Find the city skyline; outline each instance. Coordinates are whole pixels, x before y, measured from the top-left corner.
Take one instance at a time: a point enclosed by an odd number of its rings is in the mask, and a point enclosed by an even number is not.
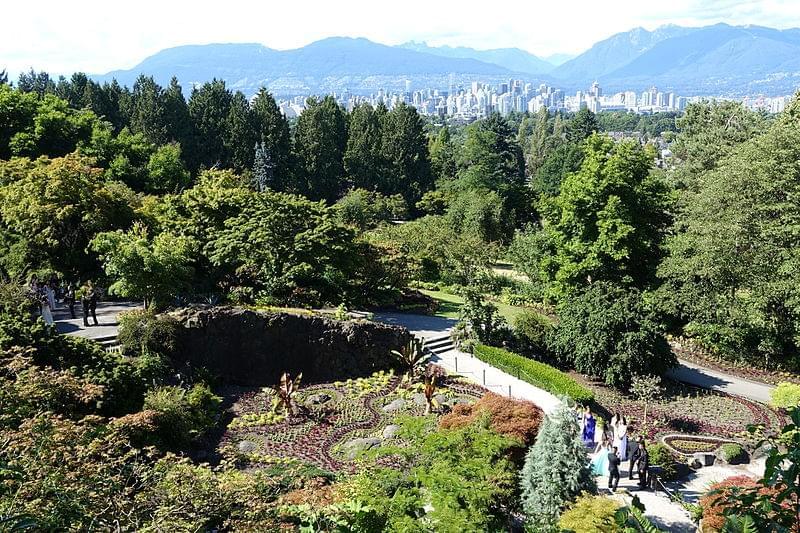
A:
[[[562,16],[549,5],[535,2],[508,6],[516,15],[512,17],[499,16],[475,25],[476,13],[459,2],[442,0],[433,11],[419,0],[408,0],[394,10],[365,0],[352,0],[341,3],[298,2],[254,8],[241,0],[232,0],[222,9],[209,2],[197,2],[188,11],[181,6],[144,0],[135,9],[120,9],[92,0],[81,4],[81,9],[61,3],[41,2],[39,17],[26,16],[24,5],[11,5],[3,9],[7,23],[0,37],[0,69],[6,68],[13,78],[30,68],[64,75],[78,70],[97,74],[118,68],[130,67],[143,58],[165,48],[186,44],[221,42],[257,42],[276,49],[292,49],[329,36],[363,37],[392,45],[410,41],[424,41],[433,46],[465,46],[481,49],[516,47],[543,58],[556,54],[578,55],[600,40],[636,27],[652,30],[665,24],[700,26],[721,22],[737,25],[755,24],[784,29],[800,26],[800,3],[782,0],[720,1],[708,2],[683,0],[664,5],[625,0],[600,8],[594,2],[575,2],[569,14]]]

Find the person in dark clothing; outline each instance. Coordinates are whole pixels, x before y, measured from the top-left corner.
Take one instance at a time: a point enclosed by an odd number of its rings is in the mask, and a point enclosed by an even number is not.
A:
[[[635,466],[641,452],[641,448],[640,444],[642,440],[641,437],[639,439],[630,441],[629,448],[629,479],[632,480],[634,479]]]
[[[639,486],[642,488],[647,488],[649,461],[649,455],[643,438],[640,438],[639,447],[640,452],[637,463],[638,463]]]
[[[72,320],[76,318],[75,311],[76,293],[74,285],[71,282],[64,293],[64,301],[68,308],[70,312]]]
[[[96,310],[98,297],[96,288],[93,285],[91,281],[87,281],[86,285],[81,288],[82,296],[81,300],[83,309],[83,325],[89,327],[88,318],[90,313],[95,326],[99,324],[96,315]]]
[[[609,475],[608,488],[612,491],[616,491],[620,478],[619,468],[621,461],[617,454],[618,450],[616,446],[612,446],[612,451],[608,455],[608,465]]]

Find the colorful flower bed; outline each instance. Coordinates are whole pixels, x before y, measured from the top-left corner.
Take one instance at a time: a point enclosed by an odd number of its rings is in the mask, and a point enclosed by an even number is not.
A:
[[[230,392],[233,417],[220,441],[218,448],[221,454],[244,465],[257,466],[293,461],[309,463],[330,471],[354,471],[356,466],[343,445],[357,438],[381,438],[384,428],[394,422],[396,417],[409,415],[424,416],[425,404],[417,388],[401,387],[401,379],[390,372],[377,372],[371,376],[338,382],[317,384],[301,387],[295,397],[296,404],[304,408],[302,414],[292,417],[273,413],[274,392],[270,389],[237,389]],[[450,403],[473,402],[486,392],[481,387],[445,377],[435,392]],[[382,408],[397,400],[402,400],[402,408],[386,411]]]
[[[732,442],[727,440],[722,439],[698,436],[680,435],[670,435],[663,438],[664,443],[678,453],[686,455],[691,455],[695,453],[714,453],[724,444]]]
[[[651,440],[670,434],[708,435],[725,439],[737,439],[743,436],[748,424],[763,424],[766,432],[777,432],[784,422],[784,415],[766,406],[746,399],[665,380],[663,398],[661,402],[649,405],[647,424],[643,431],[646,437]],[[596,403],[602,407],[605,415],[609,417],[616,412],[624,415],[629,421],[629,432],[638,433],[642,431],[643,407],[641,403],[615,389],[577,374],[573,373],[574,377],[587,385],[594,391]]]

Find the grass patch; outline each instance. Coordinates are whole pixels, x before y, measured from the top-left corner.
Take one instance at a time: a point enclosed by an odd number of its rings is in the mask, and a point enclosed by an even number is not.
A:
[[[461,306],[465,303],[464,297],[443,291],[435,291],[418,289],[424,294],[438,301],[439,307],[434,316],[458,319]],[[516,317],[525,311],[525,307],[514,306],[496,301],[491,302],[497,306],[499,314],[510,324],[513,324]]]

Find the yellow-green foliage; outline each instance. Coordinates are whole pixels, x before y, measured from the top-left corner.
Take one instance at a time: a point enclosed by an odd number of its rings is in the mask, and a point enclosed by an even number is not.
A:
[[[773,407],[778,408],[785,408],[794,407],[800,405],[800,385],[787,382],[780,382],[772,392],[770,402]]]
[[[622,531],[615,521],[615,513],[621,507],[620,503],[606,496],[594,496],[584,492],[568,510],[563,513],[559,520],[559,525],[562,530],[578,533],[609,533]]]

